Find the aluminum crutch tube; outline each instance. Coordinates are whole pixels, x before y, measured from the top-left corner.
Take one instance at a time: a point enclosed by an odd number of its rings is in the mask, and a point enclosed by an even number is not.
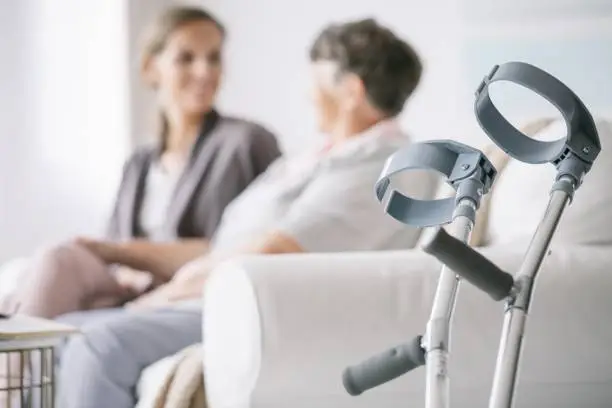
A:
[[[555,231],[571,195],[567,191],[557,190],[552,192],[547,209],[535,233],[527,251],[521,267],[515,278],[518,290],[515,295],[508,299],[504,319],[492,390],[489,404],[489,408],[504,408],[512,406],[523,336],[535,279],[546,254]],[[573,185],[573,181],[567,177],[566,181],[568,185]]]
[[[435,295],[430,319],[427,325],[426,334],[424,345],[426,352],[426,386],[425,407],[430,408],[449,408],[450,383],[448,371],[448,365],[450,350],[450,333],[457,294],[459,286],[459,277],[443,263]],[[458,216],[451,225],[454,230],[454,234],[461,242],[468,242],[474,225],[474,220],[467,216]],[[468,206],[475,209],[474,203],[468,199],[464,199],[457,207]]]

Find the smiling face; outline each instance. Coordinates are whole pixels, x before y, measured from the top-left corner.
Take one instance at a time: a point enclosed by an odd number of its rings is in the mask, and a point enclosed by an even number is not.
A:
[[[184,116],[201,116],[212,108],[222,77],[222,61],[221,56],[224,35],[219,26],[212,21],[201,19],[180,24],[170,31],[155,54],[145,57],[143,72],[146,80],[157,92],[159,101],[166,112],[179,113]]]

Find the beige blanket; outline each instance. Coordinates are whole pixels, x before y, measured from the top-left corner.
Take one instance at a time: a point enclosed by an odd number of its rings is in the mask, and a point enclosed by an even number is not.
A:
[[[204,386],[203,373],[202,344],[197,344],[180,351],[177,361],[165,378],[163,386],[158,390],[158,394],[155,400],[154,408],[202,408],[207,407]],[[478,211],[474,230],[472,234],[470,243],[473,247],[486,245],[486,233],[490,199],[495,189],[493,188],[489,194],[484,198]],[[493,144],[482,150],[498,171],[497,180],[499,179],[508,161],[508,156]],[[554,120],[548,119],[542,119],[529,123],[521,128],[522,132],[531,136],[546,128]]]
[[[162,387],[159,389],[154,404],[154,408],[207,408],[204,386],[203,371],[203,349],[202,344],[195,344],[180,351],[178,358],[171,370],[167,374]]]

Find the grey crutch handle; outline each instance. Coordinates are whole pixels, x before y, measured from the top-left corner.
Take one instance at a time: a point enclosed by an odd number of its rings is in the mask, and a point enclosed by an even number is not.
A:
[[[559,80],[541,69],[523,62],[509,62],[501,65],[495,65],[476,90],[475,114],[480,125],[494,143],[512,157],[520,161],[533,164],[550,163],[557,165],[571,153],[591,165],[601,150],[601,146],[593,118],[578,96]],[[516,83],[535,92],[546,99],[560,111],[566,123],[567,129],[566,137],[553,141],[537,141],[527,136],[512,126],[496,108],[490,98],[488,88],[490,84],[499,81],[507,81]]]
[[[412,370],[425,364],[425,350],[421,347],[422,337],[417,335],[411,342],[400,345],[370,358],[359,364],[346,368],[343,373],[343,384],[348,393],[354,397],[370,389],[392,380]]]
[[[514,285],[514,280],[512,275],[503,271],[485,257],[463,242],[447,233],[443,228],[438,227],[436,231],[429,237],[425,241],[422,245],[422,249],[427,253],[434,256],[458,275],[486,293],[492,298],[497,301],[502,300],[509,296]]]
[[[390,178],[395,174],[408,170],[433,170],[447,177],[447,181],[456,191],[455,197],[433,200],[420,200],[406,196],[396,190],[391,191],[385,210],[388,214],[397,220],[406,224],[417,227],[429,227],[448,223],[452,221],[456,205],[462,199],[471,197],[477,207],[479,203],[479,197],[487,193],[491,186],[496,174],[496,170],[492,164],[482,152],[464,144],[449,140],[440,140],[412,144],[405,148],[401,149],[388,158],[379,179],[374,186],[378,201],[383,202],[391,182]],[[457,190],[461,182],[473,176],[480,178],[478,183],[472,185],[482,191],[475,191],[467,187],[463,191]]]

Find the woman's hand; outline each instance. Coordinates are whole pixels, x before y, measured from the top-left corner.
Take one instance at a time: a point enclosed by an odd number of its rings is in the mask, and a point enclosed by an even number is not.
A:
[[[211,266],[210,262],[202,260],[198,260],[186,265],[177,272],[171,281],[141,296],[132,302],[128,303],[126,307],[135,309],[148,308],[154,308],[167,306],[175,302],[192,299],[196,299],[202,296],[205,281]]]
[[[134,300],[125,304],[124,307],[128,309],[144,309],[159,308],[167,306],[171,304],[172,293],[174,289],[167,283],[156,288],[138,297]]]
[[[202,295],[202,291],[203,279],[200,284],[194,285],[187,282],[181,282],[171,281],[158,287],[151,291],[140,296],[133,301],[126,304],[124,307],[134,309],[140,309],[159,308],[168,306],[176,302],[191,299],[196,299]]]
[[[75,239],[75,243],[85,248],[102,260],[105,264],[111,264],[118,263],[120,258],[120,245],[111,241],[105,241],[82,237],[80,237]]]
[[[143,293],[153,285],[155,284],[154,278],[150,273],[136,270],[125,266],[119,266],[113,271],[116,279],[120,286],[127,291],[137,296]]]

